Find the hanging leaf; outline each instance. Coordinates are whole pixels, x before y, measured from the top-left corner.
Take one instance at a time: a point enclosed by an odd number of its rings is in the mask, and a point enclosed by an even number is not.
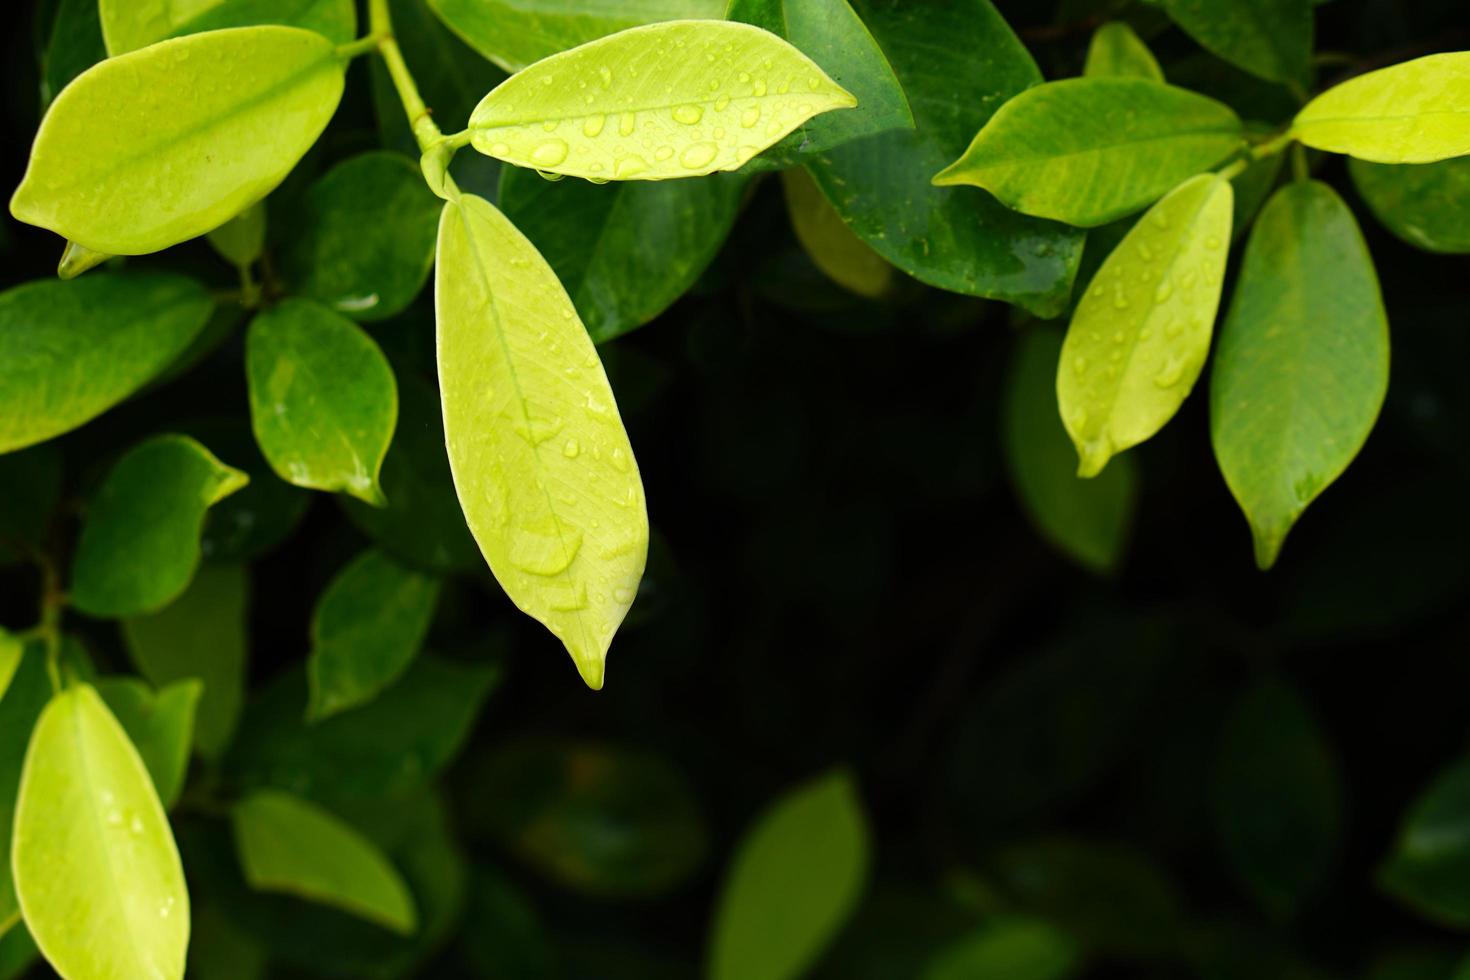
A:
[[[1206,357],[1221,292],[1231,230],[1233,196],[1230,181],[1205,173],[1180,185],[1146,214],[1105,261],[1078,306],[1064,344],[1056,382],[1061,415],[1080,457],[1079,476],[1097,476],[1112,456],[1147,439],[1172,418],[1192,388]]]
[[[1470,763],[1461,762],[1439,774],[1413,804],[1402,823],[1394,849],[1379,871],[1379,882],[1387,892],[1439,923],[1458,929],[1470,928],[1470,831]]]
[[[1116,21],[1104,24],[1093,35],[1087,54],[1084,69],[1085,77],[1130,77],[1165,82],[1164,74],[1157,61],[1147,46],[1126,22]]]
[[[1043,921],[1023,918],[1001,918],[989,922],[971,935],[951,943],[934,955],[923,974],[923,980],[1060,980],[1074,974],[1082,960],[1081,950],[1068,935]]]
[[[192,679],[177,682],[156,692],[140,681],[126,677],[107,677],[96,681],[97,691],[122,727],[145,764],[164,809],[171,809],[184,785],[197,707],[203,688],[200,681]]]
[[[876,299],[889,292],[894,279],[894,269],[847,226],[804,169],[790,169],[781,173],[787,207],[796,236],[809,257],[831,279],[850,291],[865,298]]]
[[[1087,227],[1102,225],[1147,206],[1190,176],[1216,165],[1243,145],[1242,122],[1228,106],[1187,90],[1136,78],[1081,78],[1053,82],[1033,88],[1006,103],[978,134],[963,156],[933,179],[937,186],[969,184],[988,190],[1006,204],[1025,213]]]
[[[447,443],[455,483],[468,523],[500,584],[521,609],[548,627],[566,646],[586,684],[601,689],[608,646],[634,598],[647,558],[648,526],[641,479],[610,388],[595,351],[566,294],[538,252],[501,213],[481,198],[468,195],[446,204],[440,226],[436,288],[438,357]]]
[[[354,323],[309,300],[290,299],[254,317],[246,340],[246,362],[253,429],[263,454],[280,477],[294,485],[331,492],[342,491],[379,507],[386,503],[377,479],[397,422],[397,392],[393,372],[377,344]]]
[[[1470,51],[1427,56],[1355,77],[1315,97],[1296,116],[1290,134],[1308,146],[1379,163],[1397,164],[1426,163],[1470,154],[1470,56]]]
[[[261,201],[251,206],[208,234],[208,241],[222,257],[237,267],[247,267],[258,261],[264,249],[267,217],[265,203]]]
[[[1355,159],[1349,160],[1349,170],[1356,188],[1381,223],[1401,239],[1416,247],[1433,252],[1452,254],[1470,254],[1470,156],[1428,164],[1400,165],[1375,164]]]
[[[252,27],[188,36],[106,60],[83,74],[56,99],[43,119],[24,178],[10,203],[16,219],[50,229],[93,250],[122,255],[154,252],[214,229],[269,193],[312,145],[334,112],[343,89],[345,64],[329,40],[311,31],[285,27]]]
[[[521,167],[591,179],[648,180],[698,176],[738,168],[818,113],[855,106],[856,100],[802,53],[771,33],[743,24],[718,21],[676,21],[629,29],[547,58],[514,75],[487,95],[470,115],[470,142],[478,151]]]
[[[1314,33],[1312,0],[1160,0],[1172,20],[1202,46],[1221,58],[1262,78],[1300,87],[1308,81]]]
[[[157,688],[175,687],[188,680],[198,680],[202,687],[193,727],[193,738],[201,757],[216,761],[230,743],[241,709],[246,670],[246,608],[248,600],[248,579],[243,565],[203,564],[184,593],[157,613],[122,620],[122,632],[130,657],[144,677]]]
[[[431,621],[438,596],[438,580],[404,568],[377,551],[367,551],[336,576],[318,602],[312,621],[312,649],[308,662],[310,694],[306,717],[314,722],[370,700],[399,677],[419,651]]]
[[[757,819],[740,844],[724,882],[713,927],[709,974],[711,980],[791,980],[804,975],[854,910],[865,887],[870,859],[867,823],[851,776],[840,770],[821,777],[786,794]]]
[[[400,875],[378,848],[352,827],[322,808],[280,792],[262,789],[234,805],[232,815],[238,853],[247,882],[255,889],[282,892],[334,906],[401,934],[412,934],[418,924],[413,899]]]
[[[171,829],[145,766],[123,730],[91,685],[81,684],[58,693],[42,713],[29,742],[16,809],[12,857],[16,890],[27,927],[47,960],[62,976],[79,978],[142,977],[176,980],[183,977],[189,930],[189,897]]]
[[[164,273],[102,273],[74,282],[47,280],[30,283],[0,293],[0,454],[40,442],[80,426],[137,391],[170,365],[204,329],[214,305],[205,289],[193,280]]]
[[[168,0],[158,3],[139,3],[135,0],[96,0],[108,53],[117,56],[171,37],[233,27],[268,24],[299,27],[320,33],[335,43],[346,43],[356,36],[356,11],[352,0]]]
[[[71,599],[77,609],[97,617],[129,616],[158,610],[182,593],[192,578],[200,558],[199,535],[207,508],[247,483],[247,475],[222,463],[197,442],[185,436],[167,435],[151,438],[129,451],[113,467],[90,506],[72,562]]]
[[[428,0],[433,10],[450,28],[484,56],[511,74],[554,54],[624,29],[662,21],[692,19],[721,20],[724,16],[725,0],[574,0],[545,7],[531,6],[509,0]]]

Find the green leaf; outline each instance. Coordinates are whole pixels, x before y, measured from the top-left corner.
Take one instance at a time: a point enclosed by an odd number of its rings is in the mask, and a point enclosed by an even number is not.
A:
[[[802,125],[779,147],[773,148],[764,158],[794,160],[801,156],[818,153],[856,139],[895,129],[914,129],[915,122],[906,95],[884,53],[847,0],[732,0],[726,19],[749,23],[782,37],[821,66],[837,84],[853,94],[858,104],[850,111],[822,114]]]
[[[1299,87],[1306,83],[1310,75],[1310,58],[1313,46],[1313,23],[1312,0],[1162,0],[1162,5],[1173,21],[1202,46],[1223,59],[1262,78]]]
[[[0,701],[8,690],[18,667],[25,649],[25,643],[18,637],[0,627]]]
[[[30,283],[0,293],[0,453],[40,442],[80,426],[140,389],[172,363],[204,329],[214,306],[207,292],[194,280],[163,273],[101,274],[71,282],[46,280]]]
[[[396,681],[419,651],[433,616],[439,589],[437,579],[404,568],[377,551],[367,551],[336,576],[318,601],[312,622],[312,649],[308,662],[310,697],[306,716],[314,722],[371,700],[384,688]]]
[[[53,103],[40,126],[24,179],[10,202],[11,214],[19,220],[44,227],[96,251],[122,255],[153,252],[212,230],[272,191],[317,138],[335,110],[343,88],[345,65],[330,42],[314,32],[285,27],[252,27],[194,35],[164,42],[100,63],[76,79]]]
[[[628,750],[587,743],[538,741],[510,745],[489,757],[473,779],[486,804],[472,822],[489,830],[500,844],[552,880],[578,892],[599,897],[647,897],[665,893],[687,880],[706,854],[706,833],[694,792],[683,775],[662,758]]]
[[[53,693],[46,667],[46,653],[43,642],[31,641],[21,656],[0,705],[0,840],[11,842],[16,803],[26,748],[36,722]],[[19,905],[15,893],[11,860],[0,861],[0,932],[12,926],[19,917]]]
[[[1042,317],[1056,316],[1066,308],[1082,244],[1082,234],[1065,226],[1021,216],[983,194],[930,186],[932,176],[959,156],[995,110],[1007,99],[1041,82],[1041,75],[1028,52],[988,0],[926,0],[922,10],[902,0],[857,0],[852,4],[887,55],[906,93],[917,124],[913,131],[891,131],[819,154],[807,164],[823,193],[854,232],[890,263],[925,283],[949,290],[1018,304]]]
[[[1373,263],[1351,211],[1329,186],[1316,181],[1292,183],[1275,194],[1255,224],[1215,357],[1210,390],[1212,442],[1221,471],[1252,527],[1257,565],[1264,569],[1273,565],[1289,530],[1312,501],[1346,469],[1366,441],[1387,393],[1389,363],[1388,323]]]
[[[618,182],[604,186],[581,181],[548,181],[520,168],[506,168],[502,173],[499,202],[505,216],[536,245],[566,289],[595,343],[601,343],[653,320],[689,289],[712,261],[732,228],[748,182],[746,175],[718,175],[698,181]]]
[[[278,791],[261,790],[238,802],[231,811],[239,858],[248,883],[255,889],[288,893],[333,906],[405,935],[415,931],[417,918],[413,899],[397,870],[371,841],[345,822],[320,807]]]
[[[185,436],[165,435],[152,438],[131,449],[113,467],[90,505],[72,562],[71,599],[78,610],[97,617],[118,617],[156,611],[183,593],[192,578],[200,558],[199,536],[207,507],[245,485],[247,475],[223,464],[200,444]]]
[[[42,550],[60,497],[63,477],[62,455],[57,445],[53,443],[17,452],[0,455],[0,565],[18,560],[27,553]]]
[[[709,976],[714,980],[791,980],[804,975],[854,910],[865,887],[870,859],[869,831],[853,779],[844,771],[830,773],[790,791],[758,817],[741,842],[723,885],[713,928]]]
[[[553,944],[530,901],[505,874],[481,868],[473,881],[462,937],[466,958],[481,977],[514,977],[520,980],[554,980],[558,975]]]
[[[470,117],[470,144],[481,152],[514,165],[592,179],[653,180],[704,175],[741,166],[815,115],[856,105],[856,100],[802,53],[778,37],[749,25],[718,21],[674,21],[629,29],[542,60],[502,83],[482,100]]]
[[[468,523],[500,584],[521,609],[548,627],[566,646],[585,682],[594,689],[602,688],[607,648],[634,598],[646,562],[648,527],[641,477],[601,363],[564,290],[535,248],[499,211],[479,197],[468,195],[445,204],[439,235],[436,293],[438,357],[447,443],[456,486]]]
[[[1429,163],[1470,153],[1470,51],[1428,56],[1357,76],[1318,95],[1298,113],[1290,134],[1308,146],[1379,163]]]
[[[93,687],[83,684],[58,693],[42,713],[28,746],[16,810],[12,857],[16,890],[27,927],[47,960],[63,977],[120,977],[183,978],[189,929],[189,897],[171,829],[143,761]]]
[[[397,393],[393,372],[377,344],[360,327],[312,301],[289,300],[255,316],[246,340],[246,361],[253,429],[263,454],[280,477],[294,485],[331,492],[342,491],[379,507],[385,502],[377,479],[397,422]]]
[[[1355,159],[1349,160],[1349,170],[1356,188],[1381,223],[1401,239],[1416,247],[1433,252],[1452,254],[1470,254],[1470,156],[1428,164],[1401,166],[1371,163]]]
[[[1242,123],[1228,106],[1187,90],[1136,78],[1080,78],[1047,83],[1007,101],[979,133],[963,156],[933,179],[938,186],[969,184],[988,190],[1006,204],[1025,213],[1091,228],[1109,222],[1147,206],[1189,177],[1215,165],[1242,146]]]
[[[208,234],[208,241],[222,257],[237,267],[248,267],[259,259],[264,249],[267,217],[264,201],[259,201]]]
[[[805,170],[792,168],[781,173],[786,203],[796,237],[807,254],[822,272],[849,291],[869,299],[878,299],[890,291],[894,281],[894,268],[861,239],[848,227]]]
[[[1339,846],[1343,820],[1341,787],[1331,746],[1305,704],[1291,688],[1273,678],[1248,690],[1234,706],[1224,731],[1215,775],[1214,804],[1216,826],[1232,869],[1267,911],[1279,919],[1290,916],[1314,890],[1323,884]]]
[[[73,242],[67,241],[62,256],[58,263],[57,276],[64,281],[72,279],[116,257],[105,253],[97,252]]]
[[[528,4],[514,0],[428,0],[432,9],[451,29],[485,57],[509,72],[516,72],[543,58],[624,29],[669,20],[722,19],[725,0],[574,0],[550,5]]]
[[[1438,775],[1407,812],[1393,850],[1379,871],[1379,882],[1388,893],[1437,922],[1458,929],[1470,928],[1470,762],[1461,761]]]
[[[44,55],[41,76],[41,103],[44,108],[77,76],[107,56],[101,32],[97,0],[60,0]]]
[[[306,512],[312,495],[281,480],[265,460],[252,433],[247,412],[205,420],[187,426],[188,433],[216,450],[249,476],[250,481],[244,488],[212,507],[208,513],[201,539],[201,550],[207,560],[219,562],[243,562],[257,558],[275,549],[290,536]]]
[[[1065,340],[1056,380],[1061,415],[1080,457],[1079,476],[1096,476],[1113,455],[1148,439],[1174,415],[1191,390],[1205,360],[1218,307],[1231,232],[1233,197],[1230,181],[1204,173],[1181,184],[1140,220],[1103,264],[1077,308]]]
[[[248,579],[243,565],[202,565],[182,596],[152,615],[128,618],[122,621],[123,636],[131,659],[145,678],[157,688],[174,687],[187,680],[197,680],[203,685],[192,733],[200,756],[216,761],[229,745],[240,715],[246,671],[246,608],[248,600]]]
[[[97,691],[122,727],[145,764],[159,798],[166,810],[172,807],[183,787],[187,769],[197,707],[203,688],[202,683],[194,679],[183,680],[159,689],[156,693],[140,680],[127,677],[105,677],[96,682]]]
[[[1093,572],[1106,573],[1116,569],[1127,543],[1137,505],[1137,474],[1131,458],[1126,457],[1092,481],[1076,477],[1076,457],[1056,410],[1056,376],[1063,343],[1059,332],[1035,324],[1019,336],[1011,362],[1003,415],[1004,448],[1010,477],[1023,508],[1046,540],[1062,552]]]
[[[352,0],[164,0],[158,3],[139,3],[135,0],[96,0],[109,55],[120,55],[171,37],[233,27],[269,24],[297,27],[315,31],[339,44],[352,40],[356,32],[356,16]]]
[[[1087,53],[1084,71],[1085,77],[1129,77],[1164,82],[1165,76],[1157,61],[1147,46],[1126,22],[1116,21],[1104,24],[1094,33]]]
[[[292,217],[281,253],[281,274],[291,291],[320,301],[338,312],[362,321],[382,320],[408,307],[426,282],[433,260],[439,201],[426,191],[418,165],[399,154],[379,151],[360,154],[342,162],[311,185],[300,204],[300,213]]]
[[[950,944],[934,955],[923,974],[923,980],[1060,980],[1074,974],[1081,962],[1081,950],[1068,935],[1043,921],[1020,918],[1002,918],[991,921],[970,935]]]

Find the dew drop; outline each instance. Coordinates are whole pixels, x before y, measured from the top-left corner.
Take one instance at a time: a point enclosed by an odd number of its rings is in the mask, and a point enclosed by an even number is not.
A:
[[[685,125],[695,125],[703,118],[703,109],[695,105],[680,105],[673,110],[673,116],[676,121]]]
[[[1168,278],[1164,278],[1159,283],[1155,292],[1154,298],[1156,303],[1162,303],[1168,300],[1173,292],[1173,287],[1172,283]]]
[[[603,66],[599,68],[599,74],[602,87],[605,88],[609,87],[613,79],[613,74],[608,66]]]
[[[612,597],[614,601],[620,604],[627,604],[632,602],[636,595],[635,590],[624,587],[615,587],[612,591]]]
[[[603,131],[606,119],[604,115],[599,114],[588,117],[584,122],[583,127],[583,134],[590,138],[596,137]]]
[[[537,166],[550,167],[558,165],[565,161],[569,151],[568,144],[562,139],[551,139],[541,143],[530,153],[531,162]]]
[[[664,145],[657,148],[654,154],[656,160],[662,162],[671,158],[674,152],[671,146]]]
[[[729,95],[722,95],[713,103],[713,108],[718,112],[722,112],[729,106],[730,100]]]
[[[713,161],[718,151],[716,144],[709,142],[693,143],[680,154],[680,162],[686,169],[695,170],[705,167]]]
[[[1113,307],[1119,310],[1127,309],[1129,305],[1128,300],[1121,287],[1116,290],[1113,301]]]
[[[740,118],[740,122],[741,126],[748,129],[752,127],[759,121],[761,113],[759,108],[755,107],[745,109]]]
[[[737,76],[738,81],[742,83],[749,83],[751,80],[750,73],[742,71]]]
[[[1153,380],[1155,385],[1161,388],[1169,388],[1178,384],[1184,374],[1184,361],[1180,358],[1171,356],[1166,361],[1163,366]]]
[[[580,453],[580,446],[578,441],[574,438],[567,440],[563,447],[563,456],[570,459],[577,457]]]
[[[1221,245],[1221,240],[1216,236],[1209,236],[1206,240],[1205,244],[1208,250],[1218,250]]]
[[[547,120],[542,123],[543,132],[554,132],[559,127],[560,121],[558,120]]]
[[[1147,243],[1140,240],[1137,244],[1137,251],[1140,257],[1145,261],[1152,261],[1154,253]]]
[[[627,179],[644,172],[649,168],[645,158],[635,154],[618,159],[614,170],[615,176],[620,179]]]
[[[630,112],[625,112],[620,116],[619,127],[619,134],[625,137],[632,135],[636,127],[636,118],[634,113]]]
[[[614,448],[610,456],[610,459],[614,467],[620,472],[628,472],[630,468],[630,464],[627,454],[620,448]]]
[[[503,156],[509,153],[511,149],[507,143],[503,142],[495,142],[491,148],[491,156]]]
[[[1078,356],[1074,358],[1073,364],[1074,372],[1079,376],[1085,373],[1088,363],[1086,357]]]
[[[758,79],[754,83],[752,94],[755,97],[764,97],[767,93],[767,83],[763,80]]]

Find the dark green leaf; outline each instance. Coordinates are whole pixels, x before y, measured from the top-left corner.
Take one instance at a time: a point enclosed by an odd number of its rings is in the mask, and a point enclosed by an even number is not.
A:
[[[1427,251],[1456,254],[1470,253],[1470,156],[1426,164],[1378,164],[1356,159],[1349,159],[1349,169],[1356,187],[1375,215],[1391,232],[1410,244]]]
[[[1018,918],[1003,918],[988,923],[971,935],[949,945],[935,955],[923,975],[923,980],[1060,980],[1075,971],[1081,959],[1080,950],[1070,937],[1044,921]]]
[[[1312,0],[1162,0],[1162,5],[1174,21],[1201,45],[1220,57],[1263,78],[1304,88],[1309,76],[1314,33]]]
[[[19,558],[22,552],[36,549],[43,543],[60,495],[63,474],[61,453],[55,445],[41,445],[24,451],[0,455],[0,564]]]
[[[41,102],[43,107],[48,106],[58,93],[78,75],[107,56],[101,31],[97,0],[60,0],[44,55],[41,83]]]
[[[1470,928],[1470,762],[1460,762],[1438,775],[1407,812],[1393,850],[1379,872],[1379,881],[1386,891],[1436,922],[1459,929]]]

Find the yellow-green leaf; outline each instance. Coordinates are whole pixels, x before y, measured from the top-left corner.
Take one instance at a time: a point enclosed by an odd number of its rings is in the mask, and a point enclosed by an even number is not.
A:
[[[147,0],[96,0],[102,32],[109,54],[115,56],[182,34],[256,24],[280,24],[314,30],[339,44],[353,39],[357,27],[353,0]]]
[[[1084,72],[1085,77],[1134,77],[1163,82],[1166,77],[1150,50],[1127,23],[1119,21],[1104,24],[1093,35],[1085,61]]]
[[[254,889],[287,893],[339,908],[398,933],[410,934],[417,928],[414,901],[399,873],[373,843],[345,822],[320,807],[276,790],[259,790],[235,805],[232,814],[237,850],[247,883]]]
[[[1079,304],[1067,334],[1057,375],[1057,392],[1062,419],[1080,455],[1079,476],[1096,476],[1113,455],[1147,439],[1171,419],[1192,388],[1206,357],[1220,298],[1232,226],[1233,192],[1228,180],[1205,173],[1186,181],[1151,209],[1128,234],[1101,267]]]
[[[281,479],[296,485],[330,492],[343,491],[378,507],[386,503],[377,479],[397,422],[397,385],[387,360],[372,338],[353,322],[310,300],[291,299],[256,316],[248,330],[246,352],[252,423],[261,451]]]
[[[264,201],[259,201],[208,234],[208,241],[221,256],[237,267],[249,266],[259,259],[264,248],[266,231],[266,210]]]
[[[189,930],[189,899],[173,835],[144,763],[93,687],[84,684],[62,691],[43,711],[32,734],[21,779],[11,853],[17,894],[26,925],[51,966],[64,977],[82,980],[125,977],[170,980],[183,977]]]
[[[822,193],[805,169],[794,168],[781,172],[787,206],[796,236],[809,257],[831,279],[852,292],[868,298],[879,298],[889,291],[894,279],[894,268],[853,232]]]
[[[439,231],[436,279],[437,346],[446,440],[456,489],[470,527],[497,580],[521,609],[547,626],[568,648],[584,680],[594,689],[602,687],[607,648],[634,598],[647,560],[648,526],[641,478],[606,375],[568,296],[534,246],[493,206],[472,194],[445,204]]]
[[[1212,443],[1223,475],[1251,525],[1258,566],[1271,567],[1291,527],[1312,501],[1344,471],[1369,436],[1387,391],[1389,370],[1388,324],[1372,259],[1351,211],[1329,186],[1316,181],[1293,183],[1277,192],[1257,219],[1214,360],[1210,390]]]
[[[11,212],[18,220],[44,227],[96,251],[118,254],[146,254],[210,231],[258,201],[280,182],[317,138],[335,109],[343,88],[345,64],[327,38],[305,29],[271,26],[222,30],[170,40],[102,62],[82,74],[57,97],[42,122],[23,181],[11,201]]]
[[[1427,56],[1355,77],[1320,94],[1302,109],[1293,123],[1292,135],[1308,146],[1381,163],[1425,163],[1470,154],[1470,51]]]
[[[64,280],[70,280],[115,257],[107,253],[97,252],[68,240],[58,264],[57,275]]]
[[[25,649],[25,641],[0,627],[0,700],[3,700],[4,694],[8,690]]]
[[[485,97],[472,113],[469,129],[472,145],[481,152],[519,166],[592,179],[661,179],[696,176],[737,168],[818,113],[856,106],[856,100],[802,53],[777,36],[746,24],[717,21],[671,21],[622,31],[540,61],[508,79]]]

